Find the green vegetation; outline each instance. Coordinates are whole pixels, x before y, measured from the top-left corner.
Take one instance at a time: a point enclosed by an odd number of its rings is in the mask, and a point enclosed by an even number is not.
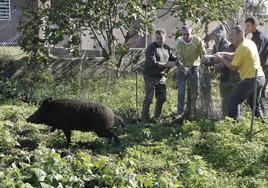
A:
[[[6,56],[10,57],[10,56],[14,59],[18,60],[26,56],[26,54],[22,51],[20,47],[12,47],[14,46],[8,47],[1,47],[0,45],[0,56],[3,57],[8,57]]]
[[[143,187],[268,187],[268,135],[267,128],[260,121],[256,120],[255,130],[267,129],[254,136],[253,142],[248,142],[248,133],[250,121],[249,114],[238,124],[229,119],[222,121],[201,120],[194,122],[186,122],[181,129],[174,128],[168,119],[159,121],[151,126],[146,127],[138,122],[139,111],[136,107],[135,90],[135,76],[121,77],[115,82],[103,77],[86,80],[82,96],[76,81],[71,81],[64,83],[56,84],[52,81],[47,84],[43,83],[43,87],[38,87],[38,83],[33,85],[33,95],[38,97],[39,101],[46,96],[50,95],[59,98],[68,97],[101,102],[109,106],[122,116],[128,120],[127,133],[123,133],[119,125],[115,125],[122,141],[122,145],[108,144],[107,140],[98,137],[93,133],[74,132],[72,137],[74,142],[69,148],[61,131],[50,133],[48,126],[29,124],[24,120],[38,107],[12,99],[0,98],[0,157],[1,161],[0,170],[0,187]],[[169,116],[171,111],[175,111],[177,95],[174,82],[169,78],[169,99],[165,106],[164,116]],[[138,76],[138,103],[140,106],[143,98],[143,81],[141,76]]]
[[[163,0],[149,1],[142,5],[138,0],[126,2],[121,0],[113,1],[91,1],[57,0],[52,7],[45,7],[25,12],[24,19],[20,26],[21,38],[20,45],[28,55],[25,59],[25,54],[19,48],[11,47],[0,48],[0,188],[4,187],[21,188],[40,187],[44,188],[63,187],[71,188],[82,187],[144,187],[148,188],[211,187],[268,187],[268,133],[266,125],[256,118],[254,131],[263,130],[254,136],[253,141],[249,142],[248,136],[250,121],[250,114],[246,113],[240,123],[227,119],[219,121],[201,118],[192,122],[186,121],[181,129],[175,128],[172,124],[172,114],[176,112],[177,100],[177,91],[174,75],[169,75],[168,84],[168,100],[164,106],[163,117],[147,127],[139,122],[141,104],[144,96],[143,77],[139,74],[137,78],[138,86],[136,99],[136,78],[134,74],[123,76],[114,81],[113,76],[114,71],[119,69],[129,49],[127,44],[133,34],[144,34],[145,27],[150,33],[159,8],[167,8],[165,14],[170,13],[184,21],[193,21],[199,26],[208,26],[209,21],[229,19],[233,15],[236,10],[245,15],[244,4],[239,1],[211,1],[209,7],[207,1],[176,1],[166,4]],[[97,137],[95,133],[85,133],[74,131],[72,137],[73,142],[69,147],[61,130],[51,133],[48,126],[27,123],[25,119],[37,109],[39,103],[48,96],[56,98],[74,98],[87,101],[98,101],[110,107],[127,122],[127,132],[123,132],[117,122],[115,126],[122,142],[119,146],[105,139]],[[52,61],[46,45],[55,46],[66,37],[71,38],[65,46],[74,55],[78,55],[80,51],[80,38],[83,28],[87,28],[100,47],[104,50],[105,61],[113,70],[107,70],[95,77],[91,75],[80,75],[82,67],[73,67],[72,72],[68,75],[57,73],[51,74],[50,60]],[[215,114],[219,107],[218,83],[214,78],[212,91]],[[50,23],[45,26],[44,39],[38,38],[40,29],[45,22]],[[121,30],[124,40],[119,42],[114,35],[117,30]],[[140,26],[133,31],[133,20],[139,20]],[[58,27],[47,27],[54,24]]]

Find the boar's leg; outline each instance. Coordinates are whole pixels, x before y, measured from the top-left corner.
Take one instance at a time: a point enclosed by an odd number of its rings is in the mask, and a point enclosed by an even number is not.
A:
[[[65,136],[68,144],[72,143],[71,142],[71,130],[63,130]]]
[[[109,135],[110,133],[109,138],[109,144],[111,142],[112,138],[113,138],[116,143],[116,144],[120,144],[120,142],[119,138],[116,134],[114,128],[110,128],[109,131]]]
[[[108,142],[110,144],[112,140],[113,137],[109,137]]]
[[[114,135],[114,137],[113,137],[115,142],[117,143],[115,144],[120,144],[120,140],[119,140],[118,136]]]
[[[107,143],[111,143],[111,140],[114,139],[114,141],[118,144],[120,143],[119,139],[113,127],[109,127],[103,130],[100,130],[96,131],[96,134],[100,137],[104,137],[110,139],[108,140],[109,142]]]

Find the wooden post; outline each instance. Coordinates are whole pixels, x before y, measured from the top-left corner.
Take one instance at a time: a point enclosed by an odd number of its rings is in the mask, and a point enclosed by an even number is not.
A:
[[[135,87],[136,91],[136,108],[138,108],[138,73],[136,69],[135,73],[136,81],[136,89]]]
[[[254,119],[256,110],[256,106],[257,92],[257,68],[255,71],[254,87],[253,103],[252,115],[251,117],[250,132],[250,136],[249,134],[250,138],[249,137],[250,141],[252,141],[253,133]]]

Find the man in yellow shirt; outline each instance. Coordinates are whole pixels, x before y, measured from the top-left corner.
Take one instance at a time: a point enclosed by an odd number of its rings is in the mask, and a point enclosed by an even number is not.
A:
[[[229,103],[229,109],[228,115],[233,118],[239,121],[240,117],[240,110],[239,106],[245,99],[253,110],[253,99],[255,78],[256,70],[257,72],[257,90],[256,107],[256,111],[255,116],[263,118],[263,113],[261,108],[260,99],[263,86],[265,82],[265,78],[264,73],[261,66],[257,47],[256,47],[255,43],[248,39],[245,39],[243,30],[240,26],[236,26],[231,29],[230,34],[230,38],[233,45],[237,48],[234,53],[222,52],[217,53],[214,58],[223,62],[225,66],[233,70],[239,70],[241,80],[236,88],[232,91]],[[232,62],[228,61],[232,59]]]

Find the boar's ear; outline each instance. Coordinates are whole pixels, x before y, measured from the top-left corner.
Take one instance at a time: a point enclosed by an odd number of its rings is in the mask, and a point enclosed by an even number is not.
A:
[[[50,107],[53,100],[50,96],[49,98],[45,99],[42,103],[42,107],[46,108],[44,109],[49,109],[49,107]]]
[[[53,101],[52,97],[48,97],[50,98],[46,98],[43,102],[43,104],[48,104],[52,102]]]

